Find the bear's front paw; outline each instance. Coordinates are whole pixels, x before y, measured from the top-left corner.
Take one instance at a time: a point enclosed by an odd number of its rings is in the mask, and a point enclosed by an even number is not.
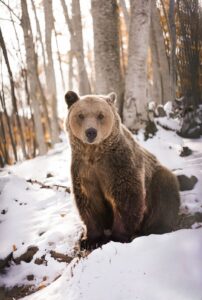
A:
[[[80,244],[80,248],[81,252],[83,250],[91,251],[100,247],[110,241],[109,240],[109,239],[105,237],[99,239],[93,240],[86,238],[81,239]]]

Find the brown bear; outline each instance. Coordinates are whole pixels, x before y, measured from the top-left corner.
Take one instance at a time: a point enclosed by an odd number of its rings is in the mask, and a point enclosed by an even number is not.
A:
[[[137,235],[147,235],[151,233],[157,234],[172,231],[174,228],[178,213],[180,201],[178,187],[178,182],[175,176],[166,168],[160,164],[156,157],[140,146],[134,139],[132,135],[122,123],[116,109],[115,105],[116,95],[113,93],[105,96],[101,95],[89,95],[80,97],[75,93],[70,91],[65,94],[65,99],[69,109],[66,126],[69,136],[72,153],[71,173],[74,197],[81,218],[86,226],[86,244],[103,243],[109,240],[124,242],[128,242]]]

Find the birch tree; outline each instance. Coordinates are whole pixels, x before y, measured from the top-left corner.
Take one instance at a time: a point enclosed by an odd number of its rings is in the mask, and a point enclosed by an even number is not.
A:
[[[22,20],[22,25],[24,37],[25,46],[26,54],[27,70],[29,82],[30,92],[31,103],[33,111],[36,134],[36,139],[40,155],[47,153],[47,146],[45,142],[43,128],[41,120],[40,102],[41,104],[43,95],[41,93],[42,89],[41,89],[39,80],[37,72],[37,65],[36,54],[34,49],[33,36],[29,17],[28,12],[27,3],[25,0],[21,0]]]
[[[67,6],[65,2],[65,0],[60,0],[62,6],[65,19],[71,36],[71,56],[72,54],[71,60],[75,55],[77,61],[78,69],[79,91],[80,95],[89,94],[91,93],[91,90],[89,81],[87,73],[84,59],[83,38],[81,20],[80,4],[79,0],[73,0],[72,3],[72,19],[70,18]]]
[[[52,53],[52,33],[54,29],[54,20],[52,8],[52,0],[44,0],[44,4],[45,22],[45,40],[47,57],[48,85],[48,89],[47,93],[50,100],[51,111],[50,109],[51,115],[50,119],[51,121],[51,132],[52,142],[54,143],[59,142],[59,131],[58,124],[57,103],[57,96],[56,83],[54,67]]]
[[[72,18],[74,34],[74,49],[78,65],[78,69],[79,77],[78,75],[79,81],[79,90],[81,95],[84,94],[90,94],[91,92],[90,84],[87,73],[84,58],[84,50],[83,41],[82,26],[81,17],[80,4],[80,0],[72,0]]]
[[[46,90],[48,86],[48,71],[46,65],[46,59],[44,43],[43,41],[42,34],[39,21],[37,14],[35,5],[34,0],[31,0],[32,9],[34,13],[34,15],[36,26],[38,38],[40,42],[42,53],[43,66],[45,74],[46,86]]]
[[[126,126],[131,130],[135,130],[141,127],[147,119],[147,112],[146,108],[147,104],[147,61],[149,41],[149,33],[151,10],[151,0],[130,0],[131,8],[130,26],[129,35],[128,63],[125,86],[125,97],[123,113],[123,120]]]
[[[119,25],[119,15],[118,8],[116,0],[91,0],[91,4],[93,20],[94,46],[95,65],[96,89],[96,93],[105,94],[114,91],[117,93],[118,99],[117,104],[120,115],[122,111],[123,99],[123,81],[121,68],[120,61],[120,48]]]

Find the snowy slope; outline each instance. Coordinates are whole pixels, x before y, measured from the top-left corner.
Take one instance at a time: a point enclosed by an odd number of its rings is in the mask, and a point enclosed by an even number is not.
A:
[[[57,260],[51,257],[51,250],[69,256],[75,256],[76,247],[82,230],[82,226],[70,195],[63,190],[41,189],[39,185],[26,182],[27,179],[35,179],[47,185],[56,184],[70,186],[69,168],[70,164],[70,150],[66,138],[45,156],[26,161],[0,171],[0,261],[13,252],[14,259],[18,258],[31,246],[37,246],[38,250],[29,264],[23,261],[19,264],[12,263],[5,274],[0,275],[0,284],[10,288],[16,285],[32,285],[34,290],[42,289],[24,299],[29,300],[35,300],[52,299],[56,300],[73,299],[162,299],[179,299],[202,300],[202,253],[202,229],[184,230],[159,236],[139,237],[129,244],[109,243],[102,248],[94,251],[86,258],[81,260],[75,259],[69,264]],[[145,142],[141,133],[135,138],[146,148],[157,156],[162,163],[179,174],[196,175],[199,180],[193,191],[182,192],[182,211],[188,213],[202,211],[202,140],[183,140],[173,132],[160,128],[155,137]],[[179,156],[180,148],[187,145],[194,151],[191,156],[183,158]],[[46,257],[39,265],[34,262],[42,257]],[[28,280],[29,275],[33,275],[31,279]]]
[[[81,234],[82,226],[69,194],[63,190],[41,189],[39,185],[26,182],[26,179],[36,179],[48,185],[55,184],[59,184],[69,186],[69,171],[70,157],[69,148],[66,140],[62,143],[57,145],[55,149],[49,152],[47,156],[37,158],[19,163],[17,165],[1,170],[0,177],[0,199],[0,260],[6,258],[12,251],[14,259],[21,256],[30,247],[35,246],[39,249],[30,263],[13,264],[5,275],[0,275],[0,285],[5,285],[8,287],[12,287],[16,285],[29,284],[34,285],[37,289],[41,284],[47,285],[60,275],[66,266],[66,262],[59,262],[51,257],[51,251],[72,256],[74,253],[74,248]],[[38,265],[34,261],[41,258],[45,255],[45,259],[42,264]],[[34,279],[30,281],[26,277],[33,274]],[[47,174],[51,175],[52,177],[47,178]]]
[[[23,299],[26,300],[57,300],[61,299],[72,300],[121,300],[130,299],[153,300],[200,300],[202,295],[202,253],[201,249],[202,245],[202,229],[198,230],[184,230],[162,236],[152,235],[148,237],[142,237],[135,239],[131,244],[121,244],[112,242],[94,251],[85,259],[80,261],[73,269],[70,265],[60,279],[42,291]]]

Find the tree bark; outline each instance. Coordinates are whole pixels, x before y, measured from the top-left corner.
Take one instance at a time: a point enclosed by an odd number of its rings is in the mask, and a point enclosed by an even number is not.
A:
[[[36,54],[34,48],[33,38],[31,26],[29,17],[28,12],[27,3],[25,0],[21,0],[22,18],[22,25],[24,37],[26,54],[27,70],[29,82],[31,103],[33,109],[36,134],[37,145],[39,150],[40,155],[47,153],[47,146],[45,142],[43,128],[41,118],[40,103],[42,103],[42,99],[43,95],[41,93],[40,84],[37,72],[37,63]]]
[[[131,11],[129,37],[128,67],[126,76],[126,80],[125,87],[126,85],[124,106],[123,115],[123,120],[126,126],[131,130],[136,130],[143,126],[147,118],[147,63],[149,40],[150,14],[151,15],[151,0],[131,0]]]
[[[48,85],[48,89],[47,93],[49,97],[50,101],[51,113],[50,121],[51,125],[51,138],[53,143],[55,143],[59,142],[59,130],[58,123],[57,102],[57,96],[56,83],[54,67],[52,55],[52,34],[54,27],[54,20],[52,8],[52,0],[44,0],[43,3],[44,3],[45,23],[45,37],[46,49],[47,57]]]
[[[17,123],[21,144],[23,155],[26,159],[27,155],[26,150],[25,141],[23,133],[22,127],[19,116],[18,111],[17,98],[16,100],[15,88],[12,70],[11,69],[9,61],[5,44],[1,29],[0,30],[0,45],[2,49],[3,54],[8,72],[9,76],[11,92],[11,96],[13,108]]]
[[[87,73],[84,58],[82,29],[81,20],[80,4],[79,0],[73,0],[72,3],[72,19],[70,19],[67,7],[65,0],[61,0],[61,3],[66,22],[71,36],[71,50],[73,50],[72,59],[75,54],[78,66],[78,69],[79,91],[80,95],[90,94],[91,90],[89,81]]]
[[[64,76],[62,68],[62,62],[59,49],[58,39],[56,29],[54,24],[54,30],[55,38],[57,49],[57,54],[58,60],[60,71],[62,83],[63,90],[65,91],[65,83]]]
[[[124,87],[121,68],[120,59],[120,48],[119,25],[119,15],[118,8],[116,0],[91,0],[92,13],[93,19],[94,45],[95,67],[96,89],[96,93],[101,94],[106,94],[113,91],[116,92],[118,100],[117,103],[119,113],[122,115],[123,99],[123,91]]]
[[[42,54],[43,64],[45,74],[46,88],[47,90],[49,85],[48,80],[48,71],[46,65],[46,58],[44,44],[41,31],[40,25],[37,14],[36,9],[34,2],[34,0],[31,0],[32,7],[32,11],[33,9],[36,25],[38,37],[41,45]]]
[[[80,0],[73,0],[72,3],[72,17],[74,32],[74,49],[78,65],[79,91],[81,95],[90,94],[91,92],[90,84],[87,73],[84,58],[83,36],[82,31],[81,15],[80,6]]]
[[[158,104],[162,104],[162,88],[163,90],[162,84],[162,80],[160,70],[160,66],[158,54],[158,48],[155,33],[154,28],[152,23],[151,21],[150,34],[150,46],[151,50],[152,68],[152,80],[153,82],[151,94],[152,98],[152,102],[153,101]]]
[[[126,6],[125,0],[119,0],[119,2],[121,9],[123,13],[126,26],[127,32],[129,32],[130,17]]]
[[[74,77],[73,70],[73,44],[72,37],[71,35],[70,42],[69,58],[68,71],[68,86],[69,90],[73,90],[73,75]]]
[[[158,102],[162,104],[172,99],[171,94],[170,85],[170,81],[169,66],[168,59],[166,54],[166,50],[164,40],[163,33],[160,22],[160,18],[158,10],[155,1],[151,1],[151,38],[150,42],[152,55],[152,65],[154,70],[153,77],[154,84],[153,86],[154,96],[157,90],[160,97]],[[155,97],[154,100],[156,99]]]
[[[171,49],[170,60],[170,83],[172,102],[176,97],[176,34],[175,15],[175,2],[174,0],[170,0],[169,5],[169,16],[170,34]]]
[[[3,92],[2,90],[2,94],[0,91],[0,102],[2,106],[3,112],[4,112],[7,124],[10,138],[11,143],[14,156],[15,162],[17,162],[18,158],[17,153],[16,144],[15,144],[13,135],[12,128],[10,121],[10,119],[7,112],[6,104]]]

